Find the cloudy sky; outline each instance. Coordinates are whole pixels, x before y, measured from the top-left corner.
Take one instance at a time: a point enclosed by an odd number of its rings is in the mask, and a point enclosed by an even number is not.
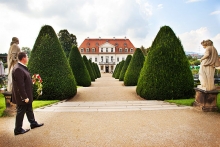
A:
[[[43,25],[51,25],[57,33],[62,29],[66,29],[77,37],[78,46],[82,43],[86,37],[95,38],[101,37],[102,38],[124,38],[125,36],[131,40],[135,47],[140,47],[143,45],[145,48],[150,47],[152,42],[159,30],[161,26],[167,25],[171,27],[181,41],[185,51],[188,51],[204,53],[204,50],[200,44],[201,41],[207,39],[211,39],[220,54],[220,0],[61,0],[0,0],[0,53],[7,53],[8,51],[11,38],[15,36],[19,38],[20,41],[19,48],[26,47],[32,48],[40,30]]]

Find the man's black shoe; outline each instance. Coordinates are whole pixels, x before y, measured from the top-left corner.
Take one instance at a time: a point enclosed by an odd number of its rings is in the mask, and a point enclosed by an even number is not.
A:
[[[32,124],[30,125],[31,129],[33,129],[37,127],[40,127],[44,125],[44,123],[39,123],[41,124],[35,123],[37,124]]]
[[[21,131],[14,131],[14,135],[24,134],[25,133],[29,131],[31,129],[24,129],[26,130],[22,129]]]

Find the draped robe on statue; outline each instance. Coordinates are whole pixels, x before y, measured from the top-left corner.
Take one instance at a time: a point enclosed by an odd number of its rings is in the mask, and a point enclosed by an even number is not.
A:
[[[204,56],[201,59],[201,64],[199,72],[199,78],[201,85],[198,86],[198,88],[208,91],[215,90],[216,88],[214,84],[214,79],[215,67],[216,67],[220,66],[220,62],[219,60],[218,53],[214,46],[207,46],[206,49]]]
[[[12,71],[14,66],[18,61],[18,57],[17,59],[18,54],[20,51],[20,49],[18,45],[16,44],[18,43],[13,43],[10,47],[8,54],[7,60],[8,68],[8,80],[7,91],[11,92],[12,90]]]

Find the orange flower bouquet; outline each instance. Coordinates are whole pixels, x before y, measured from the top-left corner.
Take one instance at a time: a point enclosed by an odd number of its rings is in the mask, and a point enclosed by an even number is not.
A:
[[[43,82],[39,74],[35,74],[32,76],[32,80],[33,84],[37,86],[37,91],[36,91],[38,95],[38,96],[42,95],[42,89],[43,87],[42,82]]]

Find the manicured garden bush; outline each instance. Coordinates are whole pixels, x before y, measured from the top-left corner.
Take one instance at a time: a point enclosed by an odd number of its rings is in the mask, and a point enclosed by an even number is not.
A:
[[[93,66],[93,64],[91,60],[89,60],[89,63],[91,68],[94,75],[95,79],[97,79],[97,75]]]
[[[114,79],[117,72],[120,62],[116,65],[116,66],[114,71],[112,75],[113,78],[114,76]]]
[[[126,59],[123,67],[120,73],[119,80],[120,81],[124,81],[124,76],[128,67],[130,62],[132,58],[131,54],[130,56],[129,54]]]
[[[123,67],[125,61],[123,60],[122,60],[119,65],[118,70],[117,68],[117,73],[115,75],[115,79],[119,79],[120,73]]]
[[[133,56],[130,62],[124,77],[124,85],[127,86],[136,86],[137,84],[141,69],[142,69],[144,63],[145,57],[142,51],[140,50],[142,49],[137,48],[133,55]]]
[[[84,54],[83,56],[83,60],[89,73],[91,80],[91,81],[95,81],[95,77],[89,62],[86,56]]]
[[[176,36],[172,29],[168,26],[163,26],[158,33],[152,44],[150,51],[148,53],[147,58],[145,62],[139,78],[136,90],[137,94],[146,99],[153,100],[177,99],[189,98],[194,96],[194,91],[193,87],[194,87],[193,77],[189,67],[189,63],[187,58],[184,52],[183,47],[180,40]]]
[[[76,80],[78,86],[82,86],[87,87],[91,85],[91,79],[88,71],[84,62],[83,61],[82,57],[77,47],[75,46],[76,45],[72,46],[72,48],[70,52],[69,58],[68,60],[71,68]]]
[[[98,78],[102,77],[100,75],[99,69],[96,68],[98,67],[96,63],[93,62],[92,65],[93,63],[93,67],[95,72],[97,76],[97,78]]]
[[[41,77],[43,81],[43,94],[37,99],[52,100],[61,100],[69,98],[72,98],[77,92],[76,82],[74,76],[70,67],[68,63],[67,59],[54,30],[51,26],[47,25],[46,25],[41,28],[41,29],[35,43],[28,63],[28,67],[31,74],[31,75],[36,74],[40,74]],[[35,91],[34,97],[36,100],[37,96]]]

